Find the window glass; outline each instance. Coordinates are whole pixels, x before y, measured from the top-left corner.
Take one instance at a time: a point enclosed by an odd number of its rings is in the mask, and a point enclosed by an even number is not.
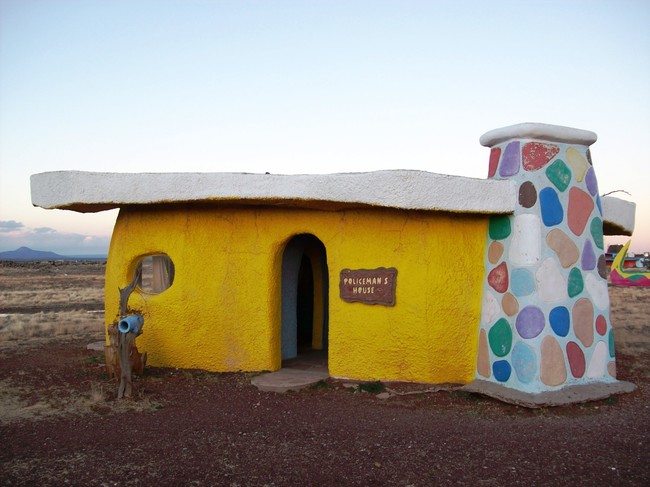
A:
[[[157,254],[143,257],[136,268],[136,273],[139,273],[138,284],[138,288],[142,291],[152,294],[160,294],[173,285],[174,275],[174,265],[171,259],[166,254]]]

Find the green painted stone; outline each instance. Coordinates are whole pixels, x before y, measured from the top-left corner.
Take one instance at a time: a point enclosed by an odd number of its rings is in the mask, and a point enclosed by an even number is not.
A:
[[[547,177],[555,186],[558,190],[562,192],[566,190],[570,183],[572,174],[569,168],[562,160],[558,159],[546,169],[546,173]]]
[[[512,344],[512,330],[510,325],[505,318],[501,318],[493,325],[488,334],[488,338],[491,350],[496,356],[501,357],[505,356],[510,352]]]
[[[508,237],[511,233],[511,228],[510,217],[507,215],[498,215],[490,217],[489,228],[489,235],[491,239],[496,240],[500,240]]]
[[[603,232],[603,224],[601,218],[595,217],[591,222],[590,231],[595,244],[600,249],[604,249]]]
[[[575,267],[569,272],[568,285],[568,294],[570,297],[574,297],[581,293],[584,288],[584,284],[581,272],[579,268]]]
[[[609,350],[609,354],[612,359],[615,355],[615,350],[614,331],[612,327],[609,332],[608,340]]]

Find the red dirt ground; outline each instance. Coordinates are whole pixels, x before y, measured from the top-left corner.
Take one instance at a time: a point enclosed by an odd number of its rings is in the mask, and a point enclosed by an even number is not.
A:
[[[251,374],[224,374],[151,368],[135,382],[136,399],[116,402],[113,383],[106,378],[101,355],[85,348],[96,336],[29,341],[0,349],[0,390],[5,402],[18,397],[20,404],[6,405],[0,424],[0,484],[6,486],[191,486],[407,485],[418,486],[443,485],[502,486],[509,485],[646,485],[650,476],[650,354],[635,356],[618,354],[619,378],[638,384],[636,392],[602,401],[568,407],[530,410],[455,391],[401,395],[382,400],[370,393],[344,387],[342,381],[330,380],[312,389],[284,394],[260,392],[250,385]],[[399,384],[390,386],[402,391],[425,390],[426,386]]]

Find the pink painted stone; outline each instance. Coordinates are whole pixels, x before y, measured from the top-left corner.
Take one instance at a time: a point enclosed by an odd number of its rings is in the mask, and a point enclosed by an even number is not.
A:
[[[581,236],[594,207],[594,203],[592,197],[587,193],[576,187],[571,187],[569,194],[569,198],[567,219],[568,225],[571,230],[576,236]]]
[[[496,173],[496,172],[501,154],[501,148],[497,147],[491,149],[489,163],[488,178],[492,178]]]
[[[547,234],[546,239],[548,245],[557,255],[563,268],[569,268],[577,262],[580,256],[579,250],[572,238],[571,238],[563,231],[559,229],[553,229]]]
[[[607,328],[607,323],[606,319],[603,315],[599,315],[596,320],[596,330],[599,335],[603,336],[606,334]]]
[[[478,374],[489,379],[490,375],[490,369],[489,348],[487,336],[485,329],[481,329],[479,336],[479,343],[477,361],[477,370]]]
[[[490,245],[488,249],[488,259],[491,264],[496,264],[501,258],[503,254],[504,250],[504,246],[501,242],[493,241]]]
[[[508,292],[504,294],[501,302],[504,313],[508,316],[513,316],[517,314],[519,310],[519,304],[517,300],[513,294]]]
[[[500,293],[504,293],[508,288],[509,281],[507,264],[503,262],[493,269],[488,275],[488,282],[491,287]]]
[[[558,386],[564,384],[567,377],[567,373],[563,351],[557,340],[551,336],[546,336],[542,342],[541,347],[541,355],[540,378],[543,383],[548,386]]]
[[[544,166],[557,155],[560,149],[556,144],[547,144],[536,142],[530,142],[525,144],[524,145],[522,151],[522,165],[526,171],[533,171],[538,170]]]
[[[566,348],[567,356],[572,376],[576,378],[581,378],[584,374],[586,369],[586,365],[585,356],[580,346],[572,341],[566,344]]]
[[[584,298],[580,298],[575,304],[572,311],[573,324],[575,336],[579,339],[583,346],[589,347],[593,344],[594,336],[594,308],[591,300]]]

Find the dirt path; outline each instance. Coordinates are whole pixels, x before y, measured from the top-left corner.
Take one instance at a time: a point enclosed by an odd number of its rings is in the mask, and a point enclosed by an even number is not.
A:
[[[383,400],[370,393],[358,392],[333,379],[311,390],[281,395],[261,392],[250,385],[251,374],[216,374],[152,368],[136,384],[138,395],[135,401],[115,402],[112,387],[106,380],[100,356],[84,347],[95,336],[73,339],[32,340],[20,347],[4,346],[0,354],[1,427],[0,476],[2,485],[167,486],[188,485],[262,486],[333,485],[645,485],[650,475],[650,381],[647,374],[650,357],[619,356],[620,377],[638,384],[637,392],[594,403],[554,409],[529,410],[458,392],[402,395]],[[414,391],[415,385],[392,385],[398,389]]]

